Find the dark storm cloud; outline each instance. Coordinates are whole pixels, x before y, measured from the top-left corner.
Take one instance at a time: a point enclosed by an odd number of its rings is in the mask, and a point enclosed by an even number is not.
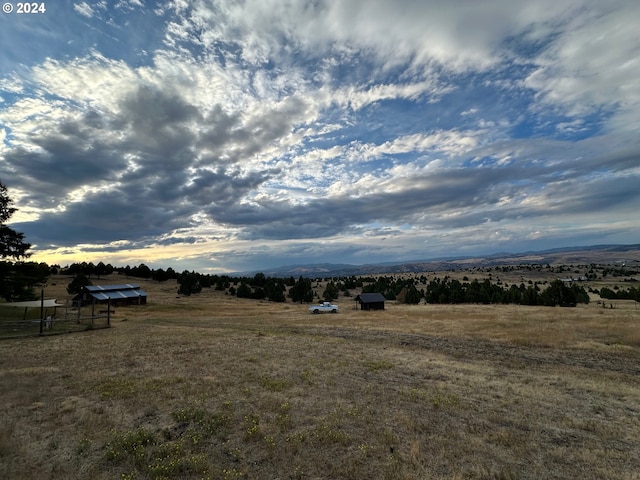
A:
[[[127,196],[127,192],[118,189],[89,195],[80,202],[69,203],[64,211],[50,215],[38,221],[17,225],[36,243],[47,243],[66,246],[82,243],[110,242],[125,239],[130,239],[158,235],[174,228],[188,225],[188,220],[183,217],[190,212],[181,205],[152,205],[144,201],[144,196]]]
[[[33,242],[60,245],[73,245],[79,243],[106,243],[125,239],[133,241],[157,238],[176,229],[192,227],[194,223],[192,216],[206,208],[217,211],[223,211],[229,208],[237,199],[262,183],[268,178],[269,173],[257,173],[241,176],[219,170],[213,172],[201,171],[190,185],[175,184],[176,176],[168,179],[161,173],[154,177],[138,177],[135,182],[129,182],[118,188],[86,195],[81,202],[69,203],[66,209],[38,221],[17,225]]]
[[[237,112],[229,113],[224,111],[220,105],[215,105],[205,117],[203,123],[203,131],[200,137],[201,146],[218,152],[222,147],[230,142],[234,134],[241,126],[241,115]]]
[[[486,188],[488,177],[495,178],[495,172],[480,171],[473,175],[461,170],[452,170],[425,177],[418,177],[390,182],[389,187],[393,187],[393,191],[374,193],[355,198],[347,196],[319,198],[304,204],[293,204],[287,201],[264,200],[255,204],[242,204],[220,211],[209,211],[210,215],[218,221],[232,225],[245,226],[247,238],[315,238],[331,236],[340,233],[353,232],[362,225],[372,222],[388,222],[396,224],[413,219],[417,215],[429,213],[431,209],[447,210],[472,206],[477,207],[479,203],[492,202],[489,198],[479,199],[479,195],[490,195]]]
[[[8,151],[4,156],[4,171],[9,170],[16,176],[12,186],[22,188],[28,192],[27,200],[35,205],[42,207],[51,207],[58,204],[61,198],[75,188],[91,183],[97,179],[113,180],[126,165],[121,150],[104,139],[102,123],[95,112],[91,112],[77,120],[68,118],[56,125],[45,128],[40,134],[32,137],[32,144],[38,148],[30,150],[20,147]]]
[[[196,136],[192,128],[194,124],[200,123],[202,119],[199,111],[195,106],[191,105],[169,87],[165,91],[154,87],[143,85],[125,98],[121,105],[122,110],[113,126],[120,130],[131,132],[125,146],[131,149],[139,149],[148,154],[156,154],[175,162],[181,161],[179,157],[183,149],[193,145]]]
[[[632,204],[639,200],[638,175],[631,174],[623,178],[591,177],[595,167],[622,170],[635,167],[629,154],[614,154],[610,157],[587,160],[577,159],[561,165],[537,164],[526,162],[494,167],[448,169],[425,176],[418,176],[387,182],[389,191],[381,191],[357,197],[342,196],[315,199],[303,204],[295,204],[285,200],[265,200],[255,203],[234,205],[225,210],[208,212],[215,220],[228,224],[245,228],[245,236],[252,239],[321,238],[343,233],[356,233],[372,222],[395,225],[406,223],[446,229],[477,226],[489,221],[518,220],[548,216],[585,214],[594,211],[604,211],[625,204]]]
[[[28,193],[25,202],[35,206],[50,208],[63,204],[67,207],[33,223],[20,225],[33,241],[67,245],[151,237],[179,228],[192,226],[190,217],[205,208],[217,209],[231,204],[276,174],[277,170],[245,172],[232,164],[256,151],[289,127],[286,120],[253,119],[247,128],[238,115],[226,115],[218,105],[206,116],[175,93],[143,85],[123,99],[117,115],[100,114],[91,111],[76,120],[70,116],[56,126],[49,126],[45,135],[33,141],[40,149],[29,152],[23,149],[14,149],[5,156],[5,169],[12,169],[19,174],[20,181],[11,183],[13,187],[22,188]],[[82,186],[95,186],[83,194],[81,201],[67,203],[64,199],[68,193]],[[199,155],[200,146],[218,154]]]
[[[297,97],[291,97],[274,105],[263,105],[256,111],[241,113],[236,112],[230,113],[223,110],[218,104],[206,115],[202,122],[202,131],[198,138],[197,147],[201,152],[206,152],[203,157],[203,162],[210,161],[233,163],[245,161],[265,148],[286,136],[296,124],[303,122],[309,108],[308,103]]]
[[[165,196],[186,181],[183,172],[193,161],[194,154],[192,150],[196,137],[190,126],[201,119],[198,110],[174,94],[146,86],[142,86],[122,100],[117,115],[89,110],[80,116],[75,112],[66,114],[62,119],[45,123],[39,134],[29,138],[36,148],[29,150],[21,147],[10,150],[5,154],[6,170],[13,170],[18,178],[14,185],[25,189],[29,193],[28,200],[33,205],[50,207],[62,203],[65,195],[77,187],[117,181],[131,182],[135,180],[146,183],[139,187],[133,186],[129,188],[150,188],[149,177],[153,177]],[[135,163],[134,171],[126,172],[131,166]]]
[[[181,191],[186,201],[204,207],[210,206],[212,212],[217,212],[220,207],[228,207],[242,198],[250,191],[258,187],[272,176],[278,174],[278,170],[259,172],[243,175],[237,172],[227,172],[219,167],[215,170],[199,170],[190,185],[184,186]]]
[[[631,175],[627,177],[615,178],[605,178],[573,184],[568,192],[566,185],[558,184],[545,193],[549,201],[549,211],[556,213],[561,213],[570,219],[572,215],[583,214],[598,211],[605,211],[617,208],[633,212],[640,203],[639,175]],[[541,214],[545,212],[537,212]]]

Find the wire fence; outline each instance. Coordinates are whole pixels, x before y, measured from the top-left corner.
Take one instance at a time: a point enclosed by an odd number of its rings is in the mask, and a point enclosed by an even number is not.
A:
[[[0,339],[54,335],[96,329],[108,328],[114,311],[106,306],[97,309],[93,306],[77,307],[70,307],[66,305],[62,307],[35,308],[24,309],[20,308],[4,307],[0,303]]]

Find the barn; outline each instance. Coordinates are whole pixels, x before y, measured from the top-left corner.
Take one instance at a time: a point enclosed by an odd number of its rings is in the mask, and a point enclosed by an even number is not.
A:
[[[85,286],[80,294],[73,299],[74,305],[85,305],[95,303],[109,303],[112,305],[135,305],[146,304],[147,300],[147,293],[137,284],[124,284],[120,285]]]
[[[362,293],[355,297],[355,302],[359,302],[361,310],[384,310],[386,298],[382,294],[378,293]]]

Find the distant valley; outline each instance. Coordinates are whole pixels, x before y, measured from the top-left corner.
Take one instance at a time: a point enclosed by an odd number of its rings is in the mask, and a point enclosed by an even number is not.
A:
[[[551,265],[570,264],[615,264],[640,265],[640,244],[632,245],[603,245],[570,247],[538,251],[533,251],[518,253],[510,253],[504,252],[486,256],[468,257],[451,257],[406,261],[395,263],[357,265],[347,264],[320,263],[314,264],[284,266],[261,271],[267,276],[274,277],[328,277],[358,275],[404,273],[469,269],[505,265],[547,264]],[[252,275],[258,272],[237,272],[237,276]]]

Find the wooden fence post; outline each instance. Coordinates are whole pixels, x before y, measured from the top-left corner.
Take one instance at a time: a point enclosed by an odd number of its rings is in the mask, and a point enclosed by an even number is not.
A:
[[[40,319],[39,334],[42,335],[43,333],[44,313],[44,288],[41,288],[41,302],[40,315]]]

